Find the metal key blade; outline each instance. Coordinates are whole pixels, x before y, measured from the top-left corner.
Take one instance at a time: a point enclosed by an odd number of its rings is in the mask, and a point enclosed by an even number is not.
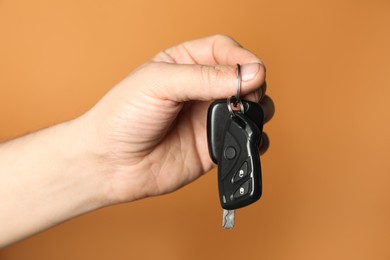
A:
[[[229,210],[223,209],[223,223],[222,225],[224,229],[232,229],[234,227],[235,219],[235,210]]]

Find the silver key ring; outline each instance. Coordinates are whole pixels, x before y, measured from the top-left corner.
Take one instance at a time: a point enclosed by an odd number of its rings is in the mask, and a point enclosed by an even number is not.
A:
[[[231,115],[234,116],[234,111],[231,104],[233,103],[235,108],[236,107],[238,106],[240,107],[240,111],[243,115],[245,113],[243,104],[240,99],[241,85],[241,80],[242,82],[241,75],[241,68],[240,64],[237,64],[237,74],[238,80],[237,91],[237,95],[235,96],[230,97],[227,99],[227,103],[228,109]]]
[[[244,106],[241,100],[237,102],[236,99],[236,97],[232,96],[227,99],[227,106],[230,114],[233,116],[235,115],[234,112],[233,108],[232,110],[232,105],[230,104],[234,103],[232,104],[236,103],[237,104],[233,106],[237,107],[239,104],[240,110],[240,111],[243,115],[245,111],[244,110]],[[233,101],[232,103],[232,99],[234,99]]]
[[[237,64],[237,77],[238,79],[237,92],[235,104],[239,103],[241,102],[240,98],[241,90],[241,83],[242,79],[241,74],[241,68],[240,64]]]

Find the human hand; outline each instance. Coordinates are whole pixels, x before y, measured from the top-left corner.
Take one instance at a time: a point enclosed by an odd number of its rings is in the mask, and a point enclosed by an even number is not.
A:
[[[242,80],[241,94],[248,100],[259,102],[266,90],[261,88],[265,81],[265,68],[260,59],[227,36],[214,36],[184,43],[161,52],[150,61],[138,68],[103,97],[97,105],[82,117],[87,135],[84,140],[89,142],[98,156],[99,165],[105,169],[105,173],[102,177],[105,184],[104,195],[107,204],[119,203],[167,193],[173,191],[194,180],[211,169],[213,165],[208,153],[206,131],[206,117],[209,104],[216,99],[226,98],[235,95],[237,82],[237,64],[241,64]],[[273,112],[273,104],[269,98],[265,98],[268,108],[268,118]]]
[[[0,185],[0,196],[4,198],[0,204],[0,228],[6,236],[0,236],[0,248],[81,214],[106,206],[171,192],[192,181],[211,169],[213,165],[208,153],[206,133],[206,117],[208,106],[212,100],[229,97],[236,94],[237,75],[236,64],[241,64],[242,84],[241,94],[244,98],[255,102],[264,97],[261,102],[265,113],[265,121],[269,120],[273,113],[273,103],[264,93],[265,68],[259,59],[230,38],[225,36],[215,36],[188,42],[168,49],[137,69],[105,95],[92,109],[80,117],[0,144]]]

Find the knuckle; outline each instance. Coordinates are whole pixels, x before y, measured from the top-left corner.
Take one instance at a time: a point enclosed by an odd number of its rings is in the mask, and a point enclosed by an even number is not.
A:
[[[238,42],[232,37],[228,35],[224,34],[216,34],[213,36],[215,41],[228,42],[235,42],[233,43],[238,44]]]
[[[262,65],[263,73],[266,74],[266,66],[263,60],[259,58],[260,62],[261,67]]]
[[[144,64],[144,68],[152,72],[155,72],[161,70],[161,68],[163,64],[163,63],[149,61]]]
[[[212,72],[212,68],[211,66],[207,66],[203,65],[199,67],[200,71],[200,77],[201,85],[207,90],[205,91],[209,91],[211,87],[210,86],[214,85],[217,80],[216,81],[217,76]]]
[[[223,66],[219,65],[211,66],[202,65],[201,67],[200,65],[201,84],[208,88],[212,88],[223,85],[227,81],[226,79],[231,77],[231,73],[232,74],[234,69],[228,66]]]

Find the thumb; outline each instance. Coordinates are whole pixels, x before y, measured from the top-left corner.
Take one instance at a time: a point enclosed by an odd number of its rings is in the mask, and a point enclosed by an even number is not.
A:
[[[237,66],[223,65],[209,65],[187,64],[157,63],[150,63],[145,68],[148,75],[153,77],[152,84],[148,86],[152,92],[160,98],[180,102],[192,100],[198,100],[207,101],[217,99],[226,98],[237,94],[238,83]],[[259,63],[252,63],[250,64],[245,64],[241,66],[241,95],[245,95],[252,92],[261,87],[265,80],[265,68],[263,64]]]

